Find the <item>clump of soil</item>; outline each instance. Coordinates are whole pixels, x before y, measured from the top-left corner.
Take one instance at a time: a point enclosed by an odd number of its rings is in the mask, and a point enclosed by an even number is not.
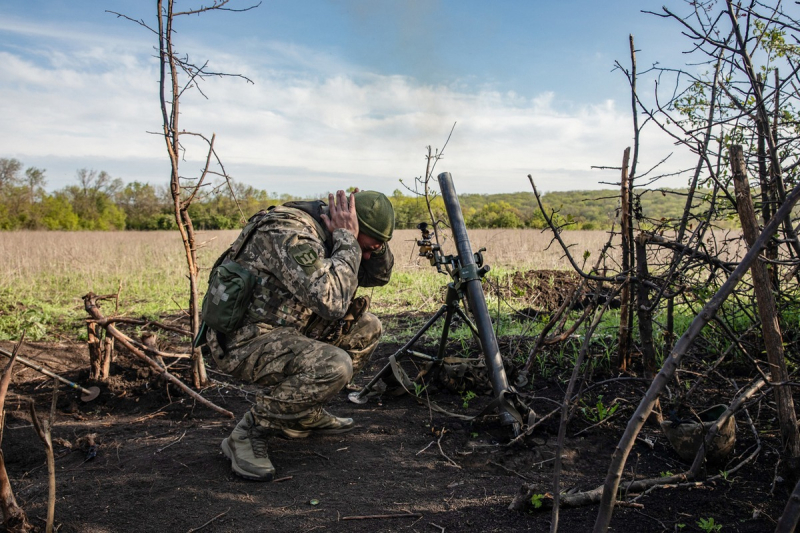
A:
[[[523,272],[519,271],[499,278],[490,276],[489,283],[484,286],[488,292],[506,299],[519,299],[534,302],[539,309],[550,312],[555,311],[578,284],[581,277],[573,271],[561,270],[530,270]]]

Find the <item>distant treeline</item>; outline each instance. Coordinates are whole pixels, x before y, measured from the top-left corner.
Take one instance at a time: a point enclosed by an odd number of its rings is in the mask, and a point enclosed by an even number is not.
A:
[[[151,230],[175,228],[174,210],[168,188],[138,182],[126,183],[102,171],[82,169],[77,171],[75,184],[50,193],[45,191],[45,170],[32,167],[23,170],[23,164],[15,159],[0,158],[0,230],[31,229],[72,230]],[[242,214],[245,218],[265,207],[303,198],[284,194],[270,193],[235,182],[232,195],[228,187],[208,187],[189,209],[195,229],[231,229],[242,226]],[[464,194],[459,197],[467,226],[475,228],[543,228],[547,224],[532,192],[497,194]],[[571,229],[609,229],[617,216],[618,192],[612,190],[552,192],[543,195],[542,200],[549,215],[553,212],[557,223]],[[651,224],[681,217],[686,199],[684,190],[657,190],[644,193],[634,209],[640,224]],[[414,228],[419,222],[430,220],[424,198],[398,189],[389,197],[396,209],[397,228]],[[442,198],[434,196],[430,206],[437,218],[445,218]],[[702,212],[706,191],[700,191],[693,212]]]

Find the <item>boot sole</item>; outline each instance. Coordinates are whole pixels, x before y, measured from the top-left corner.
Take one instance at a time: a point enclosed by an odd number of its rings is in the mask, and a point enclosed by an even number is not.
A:
[[[228,440],[227,438],[222,441],[221,446],[223,453],[231,462],[232,471],[237,475],[248,480],[259,481],[270,481],[274,478],[274,473],[270,473],[264,476],[257,476],[240,468],[234,459],[232,451],[228,444]]]
[[[286,437],[292,439],[301,439],[306,438],[312,435],[332,435],[343,434],[352,431],[357,426],[353,425],[345,428],[327,429],[320,429],[298,430],[283,428],[279,432]]]

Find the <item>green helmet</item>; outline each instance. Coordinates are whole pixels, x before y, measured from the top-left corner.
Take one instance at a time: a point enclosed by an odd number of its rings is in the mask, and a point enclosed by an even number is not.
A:
[[[393,207],[388,198],[382,193],[375,191],[362,191],[355,194],[355,202],[356,212],[359,224],[359,231],[364,233],[372,237],[381,242],[387,242],[391,239],[395,224],[395,215]]]

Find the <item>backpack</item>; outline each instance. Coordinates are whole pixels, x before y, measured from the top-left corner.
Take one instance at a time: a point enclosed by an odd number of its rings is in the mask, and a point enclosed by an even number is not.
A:
[[[208,289],[202,301],[201,313],[202,323],[198,336],[195,340],[195,347],[205,342],[205,333],[206,327],[226,335],[232,333],[238,328],[250,305],[254,289],[258,279],[255,275],[235,261],[254,231],[268,212],[263,210],[251,217],[243,229],[239,239],[217,259],[210,272],[208,283]]]

